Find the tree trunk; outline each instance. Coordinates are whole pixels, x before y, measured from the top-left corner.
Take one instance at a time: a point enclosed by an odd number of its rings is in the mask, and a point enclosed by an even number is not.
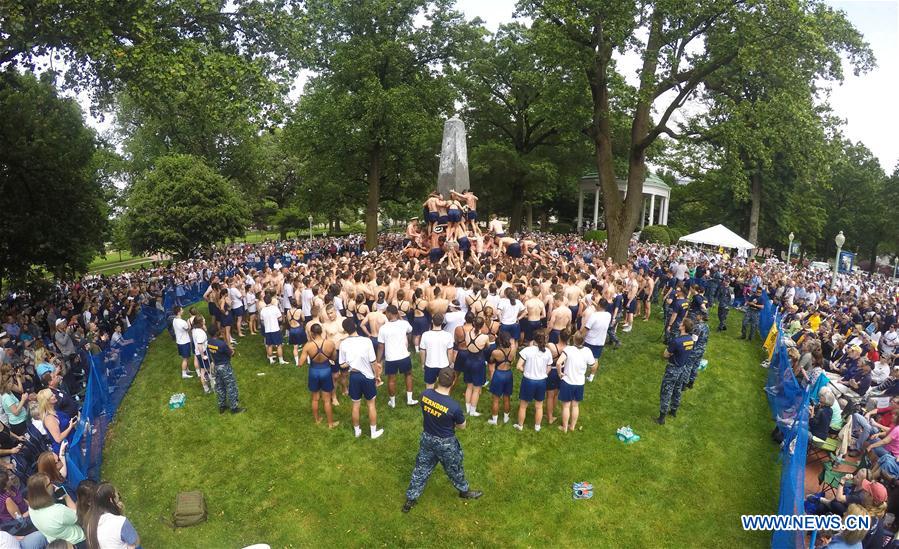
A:
[[[879,244],[878,240],[872,243],[871,256],[871,263],[869,269],[869,273],[873,274],[876,270],[877,256],[877,251]]]
[[[526,209],[527,215],[527,221],[528,231],[534,231],[533,218],[533,204],[528,204]]]
[[[750,214],[748,240],[754,245],[758,245],[759,220],[762,195],[762,183],[761,174],[755,169],[750,176]]]
[[[337,232],[341,231],[340,219],[339,217],[335,217],[334,222],[334,230]]]
[[[548,212],[545,208],[541,213],[540,220],[540,225],[541,231],[548,232],[549,230],[549,216]]]
[[[381,168],[381,144],[375,144],[370,153],[369,158],[368,185],[368,197],[365,214],[366,226],[366,250],[372,250],[377,246],[378,234],[378,221],[379,191]]]
[[[280,226],[279,228],[279,232],[280,240],[284,241],[285,240],[287,239],[287,231],[286,226]]]
[[[520,178],[513,186],[512,191],[512,208],[509,227],[510,233],[515,233],[521,230],[524,207],[523,198],[523,185]]]

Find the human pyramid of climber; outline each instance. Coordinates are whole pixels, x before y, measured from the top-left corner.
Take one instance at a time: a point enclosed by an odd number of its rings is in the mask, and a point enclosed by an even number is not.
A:
[[[423,204],[424,223],[417,218],[412,218],[406,228],[406,241],[404,252],[405,256],[416,258],[426,256],[434,265],[446,262],[451,269],[460,269],[467,260],[479,265],[483,257],[499,257],[504,254],[514,258],[526,257],[540,260],[548,258],[535,241],[527,239],[518,240],[505,234],[503,223],[495,214],[491,214],[486,233],[482,231],[477,222],[477,196],[469,190],[462,192],[451,190],[447,199],[437,192],[432,192]]]

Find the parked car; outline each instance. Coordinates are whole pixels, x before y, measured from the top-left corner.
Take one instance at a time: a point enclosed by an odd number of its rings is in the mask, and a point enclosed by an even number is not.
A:
[[[827,271],[832,268],[827,263],[819,261],[814,261],[809,264],[810,269],[821,271]]]

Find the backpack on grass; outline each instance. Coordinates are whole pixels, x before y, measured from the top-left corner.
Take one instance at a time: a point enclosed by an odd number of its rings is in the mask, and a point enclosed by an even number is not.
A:
[[[175,508],[172,523],[175,528],[192,526],[198,524],[207,520],[207,508],[203,493],[199,491],[192,491],[179,493],[176,498]]]

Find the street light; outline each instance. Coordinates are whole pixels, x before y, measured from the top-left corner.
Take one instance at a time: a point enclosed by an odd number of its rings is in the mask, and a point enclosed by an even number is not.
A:
[[[899,256],[897,256],[894,261],[894,277],[892,278],[896,279],[897,277],[897,270],[899,270]]]
[[[791,231],[788,236],[789,242],[787,260],[787,265],[789,268],[792,248],[792,244],[795,236],[793,232]]]
[[[834,289],[836,288],[836,282],[839,268],[839,264],[841,252],[842,247],[845,242],[845,237],[841,230],[835,238],[835,243],[837,247],[836,257],[834,267],[831,288]]]
[[[309,222],[310,242],[313,238],[313,225],[312,227],[313,221],[313,216],[309,214],[308,219]]]

